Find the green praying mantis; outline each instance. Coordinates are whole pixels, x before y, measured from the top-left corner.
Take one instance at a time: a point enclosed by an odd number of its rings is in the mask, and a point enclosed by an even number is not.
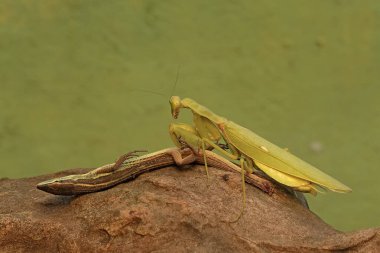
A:
[[[350,192],[352,190],[342,183],[294,155],[287,150],[283,149],[245,128],[212,112],[212,111],[193,100],[188,98],[182,99],[177,96],[172,96],[170,100],[171,112],[174,119],[178,118],[181,108],[186,108],[192,111],[194,125],[179,123],[170,123],[169,132],[172,139],[176,146],[181,147],[188,146],[195,152],[210,150],[214,149],[218,150],[227,157],[234,160],[239,160],[241,168],[243,200],[243,207],[238,218],[238,220],[244,211],[246,203],[245,184],[244,179],[245,173],[252,173],[254,168],[258,168],[271,178],[278,182],[295,190],[316,195],[319,188],[328,189],[335,192],[344,193]],[[204,156],[206,172],[209,178],[206,156]]]

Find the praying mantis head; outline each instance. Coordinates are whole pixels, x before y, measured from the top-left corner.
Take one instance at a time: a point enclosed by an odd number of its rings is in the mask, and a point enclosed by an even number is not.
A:
[[[171,108],[172,117],[175,119],[177,119],[179,114],[180,109],[183,107],[182,104],[181,100],[179,96],[172,96],[169,101]]]

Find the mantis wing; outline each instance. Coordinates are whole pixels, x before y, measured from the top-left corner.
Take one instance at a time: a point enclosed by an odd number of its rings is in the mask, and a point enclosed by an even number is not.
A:
[[[278,171],[309,181],[337,192],[349,192],[352,190],[342,183],[292,154],[261,137],[249,130],[231,121],[226,121],[224,125],[224,129],[223,131],[228,141],[244,154],[254,160]]]

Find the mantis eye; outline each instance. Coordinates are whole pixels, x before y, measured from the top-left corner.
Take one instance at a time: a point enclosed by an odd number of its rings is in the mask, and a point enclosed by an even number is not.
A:
[[[175,119],[177,119],[178,115],[179,115],[179,111],[181,107],[181,101],[180,97],[176,96],[172,96],[169,101],[171,108],[172,117]]]

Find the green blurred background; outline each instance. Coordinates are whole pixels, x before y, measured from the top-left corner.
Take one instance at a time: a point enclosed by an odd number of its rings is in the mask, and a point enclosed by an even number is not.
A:
[[[91,167],[111,162],[119,155],[134,149],[158,150],[172,145],[166,129],[171,121],[168,99],[173,94],[192,98],[216,112],[252,130],[282,147],[287,147],[294,153],[350,186],[354,191],[350,194],[329,193],[309,198],[312,210],[337,229],[352,230],[380,225],[380,188],[379,184],[380,120],[379,89],[380,71],[380,1],[318,0],[192,1],[113,0],[109,1],[49,0],[0,0],[0,177],[28,177],[74,167]],[[179,78],[174,92],[174,85],[179,66]],[[189,113],[180,120],[191,120]]]

